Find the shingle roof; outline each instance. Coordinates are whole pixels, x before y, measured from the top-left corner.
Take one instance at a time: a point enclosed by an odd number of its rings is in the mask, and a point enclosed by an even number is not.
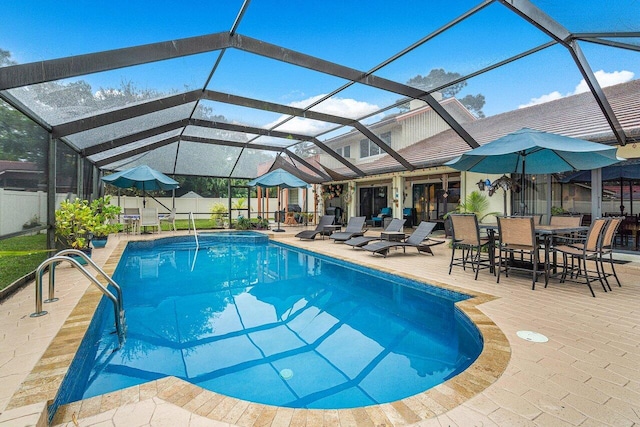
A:
[[[616,139],[591,94],[587,92],[489,117],[464,124],[465,128],[481,145],[525,127],[603,143],[613,143]],[[448,130],[397,151],[401,155],[414,165],[420,168],[438,166],[467,151],[471,148],[452,130]],[[630,138],[640,139],[640,79],[610,87],[603,89],[606,95]],[[375,162],[375,168],[391,172],[399,170],[394,159],[386,155]],[[365,173],[369,168],[367,164],[358,165]]]

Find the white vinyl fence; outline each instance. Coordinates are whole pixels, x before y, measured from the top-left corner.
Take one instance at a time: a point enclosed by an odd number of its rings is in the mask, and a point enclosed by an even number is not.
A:
[[[0,188],[0,235],[5,235],[23,230],[23,225],[32,221],[37,221],[43,224],[46,223],[47,207],[47,193],[41,191],[35,192],[8,190]],[[59,206],[60,202],[70,197],[74,198],[76,195],[62,194],[58,194],[56,198],[56,206]]]

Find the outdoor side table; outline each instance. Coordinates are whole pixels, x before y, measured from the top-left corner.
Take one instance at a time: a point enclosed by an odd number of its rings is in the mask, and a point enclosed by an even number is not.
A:
[[[334,232],[337,231],[341,231],[341,225],[328,225],[323,227],[323,233],[321,233],[323,240],[325,235],[329,235]]]
[[[398,242],[404,240],[405,236],[405,232],[390,232],[382,231],[380,236],[381,240],[394,241]]]

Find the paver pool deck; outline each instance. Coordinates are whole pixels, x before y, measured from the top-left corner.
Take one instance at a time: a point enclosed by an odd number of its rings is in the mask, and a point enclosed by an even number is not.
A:
[[[328,240],[300,241],[292,236],[302,228],[287,226],[287,232],[271,236],[283,242],[375,268],[425,280],[431,283],[478,295],[461,307],[479,326],[485,337],[485,351],[469,370],[435,389],[398,402],[352,410],[326,411],[279,408],[240,401],[203,390],[176,378],[167,378],[61,407],[54,419],[53,425],[84,426],[214,426],[229,425],[252,426],[376,426],[389,425],[450,426],[501,426],[522,425],[555,426],[640,426],[640,262],[633,258],[626,264],[616,265],[623,286],[605,294],[597,284],[594,299],[584,285],[551,281],[547,289],[540,285],[532,292],[528,276],[514,275],[498,284],[487,270],[481,271],[476,282],[471,271],[457,268],[448,276],[450,249],[445,245],[434,246],[435,257],[409,250],[405,255],[393,252],[386,258]],[[100,295],[80,273],[68,267],[57,267],[56,272],[56,294],[61,300],[45,307],[49,314],[38,318],[28,317],[34,310],[34,284],[27,285],[0,303],[0,426],[46,425],[45,408],[48,400],[52,398],[84,333]],[[107,248],[94,250],[93,259],[108,271],[113,270],[128,236],[111,237]],[[520,329],[538,332],[550,338],[547,343],[532,343],[515,335]],[[156,238],[158,234],[132,238]]]

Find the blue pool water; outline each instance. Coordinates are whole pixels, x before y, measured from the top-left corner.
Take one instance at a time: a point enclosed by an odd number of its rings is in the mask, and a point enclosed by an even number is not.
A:
[[[199,251],[194,248],[193,237],[129,243],[113,278],[123,287],[127,327],[126,343],[119,351],[113,329],[113,308],[102,302],[56,399],[56,404],[62,404],[172,375],[219,393],[259,403],[300,408],[349,408],[394,401],[429,389],[467,368],[478,356],[482,348],[481,336],[475,326],[453,306],[455,302],[469,297],[279,244],[241,238],[227,243],[227,239],[201,235]]]

